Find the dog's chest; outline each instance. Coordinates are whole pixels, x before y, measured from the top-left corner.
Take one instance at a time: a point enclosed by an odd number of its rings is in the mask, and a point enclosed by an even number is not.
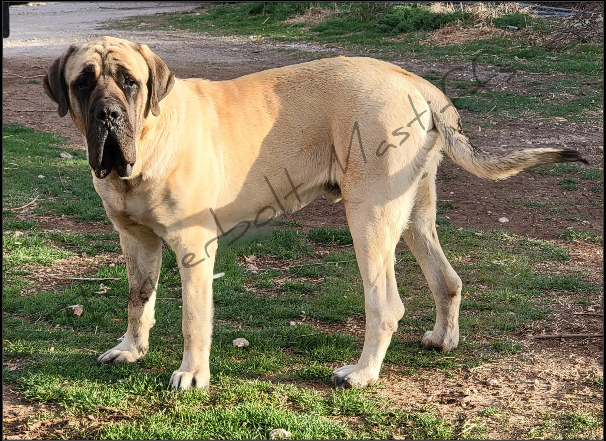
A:
[[[145,182],[132,180],[131,181],[106,179],[102,181],[95,180],[95,187],[103,202],[106,211],[110,219],[118,229],[126,229],[129,225],[137,224],[146,226],[160,233],[164,228],[162,217],[170,202],[164,195]]]

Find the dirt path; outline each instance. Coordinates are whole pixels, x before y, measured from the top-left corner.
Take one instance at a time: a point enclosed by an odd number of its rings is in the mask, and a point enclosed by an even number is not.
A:
[[[99,23],[128,16],[193,9],[198,3],[148,3],[89,2],[41,4],[30,6],[11,7],[11,37],[3,41],[3,121],[17,123],[67,137],[72,148],[84,148],[83,140],[68,117],[58,118],[55,105],[42,91],[42,77],[50,63],[70,45],[97,36],[109,34],[149,45],[179,77],[203,77],[213,80],[224,80],[265,69],[301,62],[308,53],[322,52],[329,56],[340,54],[339,50],[304,44],[270,44],[243,38],[217,38],[173,32],[109,31],[99,28]],[[603,193],[591,192],[593,182],[580,180],[578,191],[565,191],[557,184],[561,177],[525,173],[502,182],[487,182],[470,175],[446,159],[439,172],[438,197],[452,206],[442,215],[461,228],[501,228],[515,233],[562,242],[556,236],[567,229],[603,233]],[[601,126],[552,121],[497,121],[496,129],[488,132],[478,132],[483,115],[463,113],[463,125],[481,148],[496,150],[505,148],[556,145],[577,149],[590,160],[592,168],[601,168],[603,159],[603,130]],[[589,362],[583,363],[567,355],[578,355],[580,350],[556,339],[536,348],[555,353],[561,372],[574,372],[562,378],[567,390],[578,380],[577,367],[582,364],[582,376],[597,375],[603,364],[598,341],[580,347]],[[286,218],[296,219],[310,226],[336,226],[347,225],[342,204],[332,206],[322,197],[299,212]],[[516,362],[525,365],[515,376],[520,384],[536,384],[534,389],[515,391],[516,397],[523,401],[526,395],[536,401],[537,380],[542,372],[551,371],[555,362],[551,357],[535,357],[531,363],[524,363],[525,354]],[[602,245],[572,246],[572,266],[592,271],[594,281],[600,282],[603,258]],[[401,404],[434,397],[426,394],[424,380],[414,377],[397,379],[393,395]],[[477,373],[464,380],[468,384],[474,383],[479,395],[492,396],[495,383]],[[414,72],[422,74],[430,69],[448,71],[451,66],[403,60],[397,63]],[[554,210],[531,209],[520,205],[524,200],[553,205]],[[542,405],[539,398],[532,412],[516,417],[529,418],[550,407],[546,400]],[[599,399],[584,391],[576,398],[595,406]],[[440,385],[433,383],[430,389],[439,395],[453,386],[447,382]],[[3,416],[11,415],[22,424],[22,411],[10,408]],[[472,398],[464,399],[462,394],[456,405],[462,410]],[[10,406],[22,405],[15,396],[3,404]],[[592,324],[591,330],[599,333],[604,327]],[[491,401],[484,397],[477,403],[484,405]],[[447,413],[451,402],[439,407]],[[508,217],[509,223],[499,223],[500,217]],[[500,371],[502,366],[494,365],[492,372]],[[502,402],[502,407],[506,413],[509,405]],[[569,314],[561,313],[564,321]],[[575,408],[573,401],[567,410]]]

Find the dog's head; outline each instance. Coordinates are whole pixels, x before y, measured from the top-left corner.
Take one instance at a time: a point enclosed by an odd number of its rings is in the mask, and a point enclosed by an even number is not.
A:
[[[175,79],[163,61],[146,46],[115,38],[105,37],[98,40],[86,43],[80,46],[72,46],[59,58],[54,61],[44,79],[44,88],[49,97],[57,103],[59,115],[64,116],[69,112],[77,127],[86,136],[89,163],[98,179],[104,179],[114,168],[121,179],[130,177],[137,158],[137,142],[150,112],[154,117],[160,114],[160,102],[172,89]]]

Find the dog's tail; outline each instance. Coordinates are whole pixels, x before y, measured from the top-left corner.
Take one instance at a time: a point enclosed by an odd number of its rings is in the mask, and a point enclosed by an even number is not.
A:
[[[579,161],[587,164],[586,160],[575,150],[551,148],[538,148],[526,149],[508,153],[496,154],[485,152],[472,145],[467,137],[461,133],[461,124],[459,114],[449,99],[436,87],[424,79],[417,77],[416,87],[429,105],[433,118],[434,125],[440,134],[444,151],[453,161],[468,171],[479,177],[500,180],[514,175],[530,167],[542,164]]]

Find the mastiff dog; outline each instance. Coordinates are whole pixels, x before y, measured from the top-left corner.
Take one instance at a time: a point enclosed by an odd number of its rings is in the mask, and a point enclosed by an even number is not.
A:
[[[458,346],[461,281],[443,253],[436,232],[436,171],[443,152],[461,167],[479,177],[502,180],[538,164],[584,161],[576,151],[553,148],[535,148],[495,154],[476,149],[462,132],[459,115],[448,98],[431,83],[395,65],[370,58],[337,57],[272,69],[225,81],[177,78],[162,60],[145,45],[107,36],[81,45],[72,45],[51,65],[44,79],[44,90],[57,105],[60,117],[68,113],[85,138],[93,183],[119,236],[128,274],[128,325],[123,341],[97,358],[100,363],[134,362],[146,354],[150,329],[155,324],[154,311],[163,240],[176,252],[182,284],[182,328],[184,343],[182,363],[170,379],[170,386],[179,389],[208,388],[213,309],[212,280],[218,237],[237,237],[245,230],[267,224],[281,212],[297,210],[324,193],[331,202],[343,201],[364,289],[366,322],[363,350],[357,363],[336,369],[331,377],[335,387],[362,387],[375,383],[392,336],[405,310],[397,289],[394,268],[395,247],[401,237],[418,260],[437,305],[435,327],[423,335],[421,346],[449,350]]]

